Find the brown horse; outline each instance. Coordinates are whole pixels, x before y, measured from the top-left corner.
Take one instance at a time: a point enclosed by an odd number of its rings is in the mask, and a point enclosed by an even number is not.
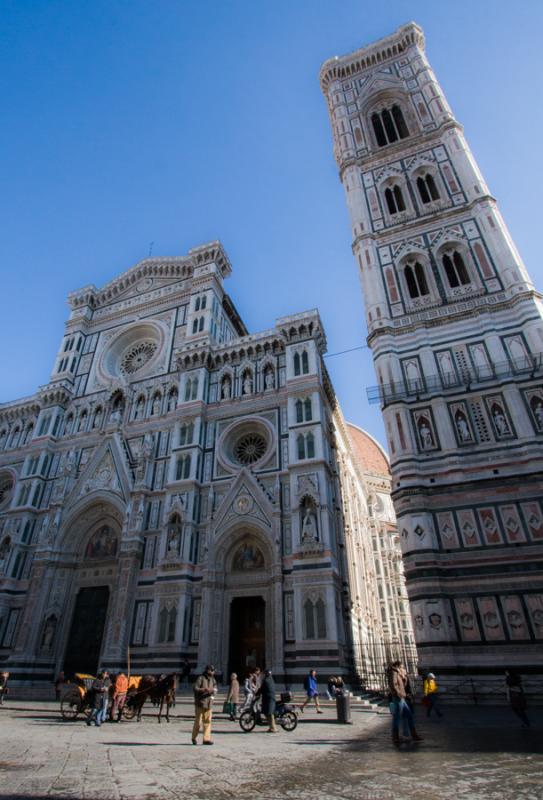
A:
[[[160,723],[164,705],[166,703],[166,721],[169,722],[169,710],[174,701],[177,675],[173,673],[168,675],[163,674],[159,676],[147,675],[142,676],[136,691],[132,696],[131,703],[135,707],[137,716],[137,722],[141,721],[142,708],[148,696],[154,704],[159,706],[158,722]]]

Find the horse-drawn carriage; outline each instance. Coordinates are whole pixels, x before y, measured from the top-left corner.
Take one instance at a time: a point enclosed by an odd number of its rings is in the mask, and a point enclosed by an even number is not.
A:
[[[158,721],[160,722],[164,705],[166,705],[166,719],[169,723],[169,710],[174,701],[176,685],[176,674],[155,676],[151,675],[137,676],[129,676],[128,683],[127,697],[122,712],[122,716],[129,721],[135,717],[140,721],[143,706],[146,699],[150,698],[155,705],[159,705]],[[81,714],[89,717],[92,711],[92,685],[96,676],[76,672],[74,683],[70,685],[61,700],[61,714],[64,720],[74,720]],[[114,683],[110,689],[109,706],[113,705]]]

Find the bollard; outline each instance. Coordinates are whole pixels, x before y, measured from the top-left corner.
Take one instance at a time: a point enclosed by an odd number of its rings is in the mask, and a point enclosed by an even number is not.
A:
[[[349,693],[336,694],[336,699],[337,721],[341,724],[352,724],[351,711],[351,698]]]

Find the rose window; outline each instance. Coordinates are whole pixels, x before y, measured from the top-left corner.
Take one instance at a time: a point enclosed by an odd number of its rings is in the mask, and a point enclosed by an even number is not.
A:
[[[261,459],[265,454],[267,447],[266,439],[261,435],[257,433],[249,433],[244,435],[234,444],[233,451],[234,457],[240,464],[245,465],[253,464]]]
[[[123,355],[120,365],[120,372],[125,375],[131,375],[137,372],[145,366],[153,357],[157,349],[157,343],[150,340],[145,341],[141,341],[129,348],[127,352]]]

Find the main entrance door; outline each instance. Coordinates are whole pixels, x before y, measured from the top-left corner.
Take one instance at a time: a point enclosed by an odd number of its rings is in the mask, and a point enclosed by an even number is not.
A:
[[[92,587],[80,589],[76,600],[63,668],[66,676],[78,672],[96,675],[99,665],[99,660],[107,612],[109,593],[109,587]]]
[[[255,666],[265,669],[266,661],[265,638],[265,600],[261,597],[244,597],[234,599],[231,604],[230,628],[229,673],[236,672],[239,678],[243,678],[248,669]]]

